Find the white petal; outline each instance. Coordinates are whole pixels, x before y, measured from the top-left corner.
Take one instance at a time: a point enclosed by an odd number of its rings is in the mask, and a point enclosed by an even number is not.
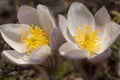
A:
[[[3,38],[12,48],[21,53],[27,52],[26,51],[26,50],[23,44],[22,42],[21,44],[21,36],[25,31],[29,30],[29,26],[24,24],[4,24],[6,25],[1,25],[1,34]]]
[[[108,12],[105,7],[102,7],[101,9],[96,12],[95,17],[95,21],[96,25],[100,26],[100,27],[105,25],[109,23],[111,19],[110,18],[110,14],[109,16]]]
[[[107,26],[105,31],[107,32],[105,32],[103,37],[102,38],[102,42],[100,43],[102,43],[101,47],[102,49],[100,53],[103,52],[114,43],[117,38],[120,34],[120,25],[119,25],[114,22],[111,22],[107,25],[108,27]],[[106,35],[106,36],[105,37],[105,35]]]
[[[110,20],[110,14],[109,16],[108,12],[105,7],[102,7],[101,9],[96,12],[95,17],[96,28],[99,30],[99,34],[101,37],[104,36],[104,30],[107,29],[108,31],[109,27],[110,26],[108,26],[110,22],[111,18]],[[105,31],[105,33],[106,33],[106,32]]]
[[[59,49],[60,54],[63,55],[67,52],[71,50],[78,49],[79,49],[77,45],[73,43],[69,42],[67,42],[63,44]]]
[[[75,34],[77,26],[78,27],[85,27],[87,24],[88,26],[92,25],[94,29],[95,25],[94,18],[88,9],[81,3],[74,2],[70,7],[68,14],[68,28],[72,34],[73,36]]]
[[[105,37],[107,33],[108,36],[109,32],[105,30],[110,30],[109,24],[111,23],[107,23],[106,25],[102,26],[96,26],[96,29],[100,32],[98,33],[99,37],[103,39],[104,35]]]
[[[109,16],[108,12],[105,7],[102,7],[101,9],[96,12],[95,17],[95,21],[96,25],[103,26],[109,23],[111,19],[110,18],[110,14]]]
[[[59,25],[63,35],[65,39],[69,42],[74,42],[74,38],[72,36],[68,31],[68,27],[67,29],[68,25],[68,23],[64,16],[60,15],[59,16]]]
[[[100,38],[104,38],[102,37],[106,36],[106,33],[108,36],[109,32],[105,30],[110,30],[109,24],[111,23],[107,23],[106,25],[102,26],[96,26],[96,28],[99,32],[99,34],[98,34]]]
[[[87,59],[90,60],[88,61],[94,64],[99,63],[103,61],[108,58],[111,54],[112,53],[111,49],[107,49],[107,50],[102,53],[101,53],[97,55],[92,58]]]
[[[113,43],[120,34],[120,25],[116,24],[118,23],[112,22],[111,23],[111,29],[112,30],[108,31],[111,38],[112,39],[111,44]]]
[[[67,58],[76,59],[80,59],[85,58],[89,56],[89,53],[85,50],[83,50],[79,48],[78,47],[76,44],[69,42],[64,43],[60,48],[59,51],[61,55]]]
[[[30,58],[30,63],[33,64],[38,64],[44,61],[51,53],[50,54],[50,50],[49,46],[42,46],[38,48],[31,53]]]
[[[98,52],[95,52],[99,54],[105,51],[108,47],[111,41],[111,39],[108,33],[106,32],[104,32],[104,33],[100,40],[101,40],[100,48],[99,48]]]
[[[21,54],[13,50],[7,50],[2,52],[3,57],[5,57],[7,59],[9,59],[7,60],[18,65],[24,65],[29,64],[29,62],[28,58],[25,54]]]
[[[38,5],[37,7],[37,11],[39,19],[40,24],[43,29],[48,32],[51,32],[54,27],[56,27],[55,21],[54,21],[53,17],[47,7],[43,5]]]
[[[71,50],[65,53],[63,56],[67,58],[74,59],[80,59],[87,58],[90,54],[88,51],[80,49],[73,49],[75,50]]]
[[[54,28],[52,32],[51,38],[50,42],[51,41],[50,45],[51,49],[51,51],[54,55],[54,53],[58,53],[58,50],[61,45],[65,42],[65,40],[59,28],[57,27],[55,28]]]
[[[27,6],[21,6],[18,11],[18,12],[17,16],[20,23],[25,24],[31,25],[32,24],[39,26],[40,26],[38,19],[38,17],[37,10],[34,8]]]
[[[106,34],[105,29],[108,29],[106,30],[111,29],[109,27],[110,19],[111,21],[110,16],[108,12],[105,7],[102,7],[101,9],[96,12],[95,17],[96,28],[99,30],[99,34],[101,37],[104,36],[104,31]]]

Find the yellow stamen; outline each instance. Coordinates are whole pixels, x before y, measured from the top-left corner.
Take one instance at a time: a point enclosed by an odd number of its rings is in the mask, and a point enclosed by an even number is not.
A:
[[[100,45],[100,37],[98,35],[98,30],[97,29],[95,30],[94,31],[92,26],[88,27],[88,25],[86,25],[85,28],[80,28],[79,26],[76,32],[76,35],[74,37],[76,42],[79,46],[80,47],[83,49],[84,49],[90,52],[92,56],[94,53],[95,55],[95,53],[98,49]]]
[[[50,41],[49,38],[48,33],[39,28],[39,26],[31,25],[30,30],[24,33],[21,38],[21,42],[22,42],[26,44],[26,49],[29,51],[27,52],[31,52],[35,49],[43,45],[49,45]]]

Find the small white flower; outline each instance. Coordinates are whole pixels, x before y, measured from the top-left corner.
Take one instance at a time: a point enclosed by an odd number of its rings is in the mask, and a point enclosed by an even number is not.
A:
[[[59,15],[59,25],[64,36],[67,42],[62,45],[59,49],[60,54],[68,58],[75,59],[79,59],[88,58],[89,61],[94,63],[99,62],[105,59],[110,56],[111,50],[107,48],[111,47],[110,46],[116,39],[120,33],[120,25],[116,24],[116,23],[111,21],[110,18],[110,17],[107,11],[104,7],[99,10],[95,15],[95,17],[93,17],[93,16],[87,8],[81,3],[74,2],[70,7],[69,12],[68,10],[67,20],[61,15]]]
[[[42,62],[52,53],[57,53],[53,51],[57,49],[58,49],[59,45],[62,43],[62,39],[60,42],[58,39],[62,38],[59,31],[60,31],[59,28],[57,28],[54,20],[50,12],[46,6],[42,5],[38,5],[37,8],[37,9],[27,6],[21,6],[18,12],[18,16],[17,14],[18,19],[21,24],[5,24],[0,26],[1,27],[0,31],[3,38],[14,50],[6,50],[2,52],[3,57],[4,56],[14,63],[18,64],[19,65],[34,64],[38,64]]]

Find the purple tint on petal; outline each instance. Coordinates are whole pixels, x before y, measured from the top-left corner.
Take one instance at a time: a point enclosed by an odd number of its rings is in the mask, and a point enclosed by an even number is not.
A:
[[[40,26],[38,19],[38,17],[37,10],[34,8],[27,6],[21,6],[18,11],[18,12],[17,16],[20,23],[24,24],[28,24],[29,25],[33,24],[37,26]]]
[[[101,26],[103,26],[110,22],[111,18],[110,20],[110,16],[106,8],[104,7],[103,7],[97,11],[95,15],[95,21],[96,25]]]
[[[99,54],[92,58],[91,58],[87,60],[93,64],[96,64],[101,62],[105,60],[106,59],[111,55],[112,51],[109,47],[108,49],[104,51],[104,52]]]
[[[65,42],[65,40],[59,28],[57,27],[53,29],[51,37],[51,44],[50,42],[51,51],[53,54],[56,53],[58,53],[58,50],[61,45]]]

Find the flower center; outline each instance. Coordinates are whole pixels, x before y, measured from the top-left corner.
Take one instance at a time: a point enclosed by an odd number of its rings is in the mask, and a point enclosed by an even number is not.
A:
[[[39,28],[39,26],[31,25],[30,30],[25,32],[22,36],[21,38],[21,42],[25,43],[27,51],[30,52],[31,52],[35,49],[43,45],[49,45],[50,41],[48,34],[48,33]]]
[[[98,35],[98,30],[97,29],[95,30],[94,31],[92,26],[88,27],[88,25],[86,25],[85,28],[82,28],[78,27],[76,32],[76,36],[75,34],[74,38],[76,42],[79,46],[80,47],[83,49],[84,49],[90,52],[92,56],[94,53],[95,55],[95,53],[98,49],[100,45],[100,37]]]

